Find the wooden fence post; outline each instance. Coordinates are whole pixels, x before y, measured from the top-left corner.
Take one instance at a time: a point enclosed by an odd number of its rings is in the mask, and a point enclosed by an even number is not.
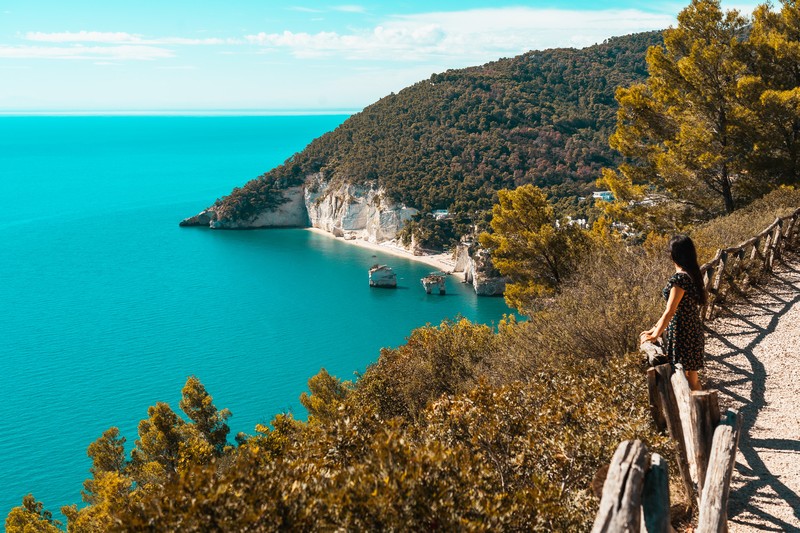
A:
[[[623,441],[618,447],[612,459],[604,485],[600,506],[592,531],[593,533],[608,532],[633,532],[638,533],[640,529],[642,494],[645,472],[647,467],[647,449],[641,441]]]
[[[718,301],[723,301],[722,295],[720,290],[728,261],[728,253],[723,250],[719,255],[717,272],[713,282],[708,292],[714,297],[711,306],[711,313],[708,314],[710,319],[713,315],[713,309],[717,304]]]
[[[787,219],[786,228],[784,234],[784,249],[792,249],[794,242],[794,234],[796,227],[798,216],[797,212],[793,216]]]
[[[642,530],[648,533],[666,533],[671,529],[670,518],[670,506],[668,472],[667,462],[657,453],[652,453],[650,467],[645,476],[642,497]]]
[[[704,286],[707,296],[707,301],[701,310],[701,319],[705,320],[710,317],[713,310],[713,296],[710,291],[716,269],[719,252],[719,249],[714,259],[706,265],[704,265]]]
[[[728,278],[728,282],[731,290],[737,291],[741,290],[737,285],[737,278],[741,272],[742,268],[743,261],[744,255],[744,250],[745,249],[741,248],[732,253],[734,260],[733,264],[729,270]]]
[[[656,366],[657,384],[659,393],[664,412],[668,430],[671,437],[675,442],[678,454],[678,467],[687,496],[691,502],[695,502],[694,489],[691,477],[684,435],[675,393],[670,381],[670,377],[672,370],[669,364]]]
[[[767,271],[769,267],[768,266],[771,248],[771,245],[773,236],[772,232],[767,232],[764,241],[764,246],[761,252],[762,260],[762,271]]]
[[[647,374],[648,390],[651,414],[657,429],[661,432],[667,429],[667,424],[664,412],[664,407],[661,401],[661,395],[659,394],[657,382],[657,374],[654,367],[647,368]]]
[[[783,242],[783,219],[777,219],[776,222],[777,225],[775,229],[775,239],[773,245],[773,253],[772,260],[780,259],[781,255],[781,250]],[[770,269],[772,269],[772,262],[771,260]]]
[[[775,251],[776,237],[777,239],[775,223],[774,223],[769,227],[768,242],[769,244],[765,252],[765,259],[764,270],[771,273]]]
[[[731,478],[735,461],[741,427],[741,417],[737,411],[728,409],[725,418],[715,430],[706,483],[702,493],[697,529],[696,533],[721,533],[727,530],[727,507]]]
[[[694,421],[694,443],[695,463],[697,470],[698,492],[702,494],[706,479],[710,455],[712,447],[714,429],[719,424],[720,416],[717,391],[711,390],[704,391],[691,391],[691,398],[695,417]]]
[[[694,449],[695,437],[695,421],[697,417],[692,411],[693,407],[690,388],[681,365],[676,365],[675,371],[670,378],[671,383],[675,396],[683,434],[686,453],[691,479],[694,485],[698,485],[698,469],[695,463],[696,454]],[[697,497],[696,496],[690,493],[690,497]]]
[[[751,262],[755,260],[756,257],[760,255],[759,248],[759,246],[761,239],[760,237],[756,237],[754,240],[752,245],[753,247],[751,251],[750,258]]]
[[[796,241],[800,236],[800,208],[793,214],[793,223],[790,230],[789,242],[794,248]]]

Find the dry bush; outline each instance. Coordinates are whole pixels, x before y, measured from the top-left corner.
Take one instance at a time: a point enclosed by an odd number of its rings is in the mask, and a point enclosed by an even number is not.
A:
[[[562,360],[618,357],[638,349],[638,333],[654,322],[663,310],[664,302],[660,292],[670,273],[670,262],[665,250],[649,250],[643,247],[626,247],[623,243],[615,242],[595,249],[582,263],[580,275],[573,278],[550,304],[520,327],[517,333],[508,337],[512,345],[510,352],[523,360],[517,362],[518,367],[534,372],[550,367],[557,371]]]
[[[395,349],[383,349],[377,362],[369,367],[359,379],[354,401],[374,406],[383,418],[401,416],[409,420],[417,418],[428,403],[445,394],[452,394],[469,390],[484,371],[496,351],[497,338],[490,327],[463,319],[457,322],[445,321],[438,327],[427,326],[414,330],[405,344]]]
[[[527,381],[497,387],[481,382],[467,393],[444,395],[420,411],[418,424],[406,424],[400,419],[384,420],[347,397],[337,410],[338,418],[283,435],[291,440],[280,455],[266,461],[253,445],[240,449],[236,467],[221,473],[206,465],[160,488],[130,499],[126,505],[110,511],[115,521],[132,529],[147,529],[155,524],[165,530],[200,531],[210,529],[263,531],[300,530],[580,531],[589,529],[598,503],[589,490],[595,471],[609,460],[621,439],[642,438],[663,454],[665,441],[651,431],[645,390],[634,380],[623,378],[636,373],[638,362],[633,358],[618,358],[608,361],[592,360],[565,365],[560,373],[541,372]]]
[[[800,206],[800,189],[792,187],[782,187],[773,191],[746,207],[726,216],[720,217],[697,227],[690,234],[697,247],[699,260],[701,264],[712,259],[717,250],[735,246],[749,239],[773,223],[776,219],[790,214]]]

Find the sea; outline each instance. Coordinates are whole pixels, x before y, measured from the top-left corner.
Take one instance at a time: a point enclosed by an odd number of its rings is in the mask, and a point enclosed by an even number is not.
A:
[[[343,379],[352,379],[378,358],[381,348],[401,345],[414,328],[462,316],[479,323],[496,324],[508,310],[502,298],[478,298],[470,288],[450,277],[446,296],[426,295],[419,281],[432,267],[365,249],[301,229],[225,231],[178,227],[179,221],[202,210],[231,189],[283,162],[313,139],[336,128],[348,115],[292,115],[284,116],[0,116],[0,396],[5,413],[0,421],[0,520],[30,492],[57,516],[61,505],[81,503],[82,482],[90,475],[86,448],[109,427],[118,426],[130,450],[137,438],[137,426],[155,402],[167,402],[176,412],[186,377],[197,376],[212,396],[217,407],[231,409],[231,442],[236,432],[254,433],[255,424],[268,424],[275,414],[289,412],[302,419],[307,416],[298,400],[309,379],[322,368]],[[370,289],[367,270],[374,263],[389,264],[398,273],[398,289]]]

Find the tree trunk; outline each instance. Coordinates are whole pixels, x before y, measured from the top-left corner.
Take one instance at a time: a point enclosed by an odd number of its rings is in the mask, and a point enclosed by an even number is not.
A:
[[[731,183],[727,165],[725,165],[722,170],[722,179],[721,179],[723,199],[724,199],[726,215],[733,212],[735,208],[731,187]]]

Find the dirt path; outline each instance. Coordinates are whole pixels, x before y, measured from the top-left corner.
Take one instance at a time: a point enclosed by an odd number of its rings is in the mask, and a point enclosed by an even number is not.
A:
[[[743,300],[724,308],[719,317],[707,325],[707,387],[719,390],[721,408],[736,407],[743,414],[743,430],[731,488],[729,515],[731,532],[758,531],[783,531],[800,532],[800,255],[794,253],[776,265],[775,271],[763,285],[751,289]]]

